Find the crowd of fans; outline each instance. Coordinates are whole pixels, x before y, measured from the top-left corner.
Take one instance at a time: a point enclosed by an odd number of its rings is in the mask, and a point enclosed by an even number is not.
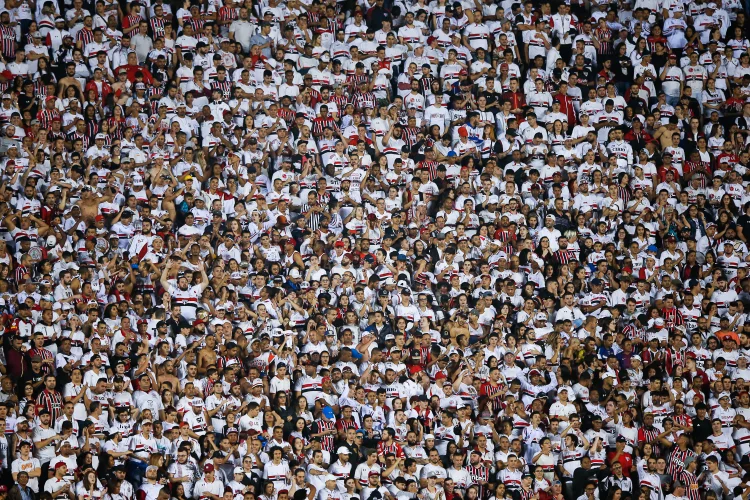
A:
[[[750,3],[737,0],[494,1],[490,0],[183,0],[5,0],[0,19],[0,430],[0,500],[748,500],[750,496],[750,135]]]

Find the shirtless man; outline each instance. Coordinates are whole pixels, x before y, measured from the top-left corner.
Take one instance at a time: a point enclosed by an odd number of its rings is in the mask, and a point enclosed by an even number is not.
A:
[[[97,215],[99,215],[99,204],[106,202],[111,202],[114,198],[111,194],[99,197],[90,189],[84,188],[81,193],[80,198],[75,205],[80,207],[82,219],[93,225]]]
[[[171,391],[176,392],[179,390],[179,380],[175,373],[174,365],[175,361],[168,358],[159,369],[157,377],[160,391],[165,387],[170,389]]]
[[[198,373],[201,375],[205,375],[208,369],[212,366],[216,366],[217,362],[217,355],[215,350],[217,342],[215,335],[208,335],[205,339],[205,346],[199,352],[197,361]]]
[[[654,135],[654,139],[659,140],[661,145],[661,149],[663,150],[668,147],[676,146],[676,144],[673,144],[673,133],[678,130],[676,123],[670,123],[662,126],[655,131]]]
[[[66,95],[66,90],[68,86],[76,86],[82,95],[83,91],[79,79],[75,77],[76,64],[74,62],[70,62],[66,64],[66,76],[59,80],[59,88],[58,97],[62,98],[62,97]]]

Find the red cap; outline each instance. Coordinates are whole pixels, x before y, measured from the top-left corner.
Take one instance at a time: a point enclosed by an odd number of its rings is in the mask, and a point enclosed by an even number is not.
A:
[[[213,472],[214,470],[214,465],[210,463],[206,463],[208,464],[205,464],[203,469],[205,473]]]
[[[459,136],[462,137],[468,137],[468,131],[465,126],[461,126],[463,127],[459,127],[458,132]]]
[[[431,36],[427,38],[427,44],[430,45],[435,41],[437,40],[437,38],[433,36]]]
[[[507,69],[505,70],[509,69],[509,65],[506,63],[502,63],[500,66],[501,71],[503,69]]]
[[[55,96],[51,95],[50,95],[45,98],[45,102],[53,101],[57,98]]]
[[[534,369],[532,369],[531,371],[530,369],[529,375],[528,373],[529,377],[530,377],[534,375],[541,375],[541,374],[538,370]]]
[[[443,372],[439,372],[435,374],[435,378],[436,382],[437,380],[446,379],[447,377]]]
[[[54,466],[54,469],[57,469],[64,466],[68,466],[67,465],[64,461],[59,461],[61,462],[57,462]]]
[[[336,241],[334,245],[335,248],[344,248],[345,246],[344,242],[340,240],[338,241]]]
[[[106,220],[105,219],[103,215],[97,215],[95,218],[96,223],[97,222]]]

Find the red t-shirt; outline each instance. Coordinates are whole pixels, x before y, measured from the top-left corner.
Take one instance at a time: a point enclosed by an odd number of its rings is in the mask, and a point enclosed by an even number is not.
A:
[[[623,473],[624,477],[630,477],[631,468],[633,464],[633,459],[631,454],[624,452],[620,454],[620,455],[617,461],[622,465]],[[611,465],[614,458],[617,452],[608,452],[607,457],[607,462]]]

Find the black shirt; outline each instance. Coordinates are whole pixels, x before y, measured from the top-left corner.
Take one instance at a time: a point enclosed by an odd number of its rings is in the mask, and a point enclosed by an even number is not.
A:
[[[491,91],[485,91],[487,90],[480,92],[479,96],[484,96],[488,107],[497,102],[499,102],[500,96],[501,95],[497,92]]]
[[[746,239],[750,237],[750,216],[746,215],[742,215],[737,219],[737,224],[742,228],[743,234]]]
[[[31,369],[30,369],[25,371],[19,382],[18,387],[23,388],[27,382],[31,382],[32,384],[36,384],[42,381],[46,374],[43,371],[35,372]],[[35,391],[34,396],[35,396],[44,389],[44,385],[40,385]],[[31,364],[29,361],[29,367]]]
[[[35,97],[34,95],[28,95],[24,93],[21,93],[18,98],[18,104],[22,114],[28,107],[32,117],[36,116],[39,109],[39,103],[38,98],[34,103]],[[29,108],[30,104],[32,106]]]
[[[710,419],[706,418],[700,419],[696,416],[693,420],[693,438],[695,442],[700,442],[705,440],[712,434],[711,423]]]

